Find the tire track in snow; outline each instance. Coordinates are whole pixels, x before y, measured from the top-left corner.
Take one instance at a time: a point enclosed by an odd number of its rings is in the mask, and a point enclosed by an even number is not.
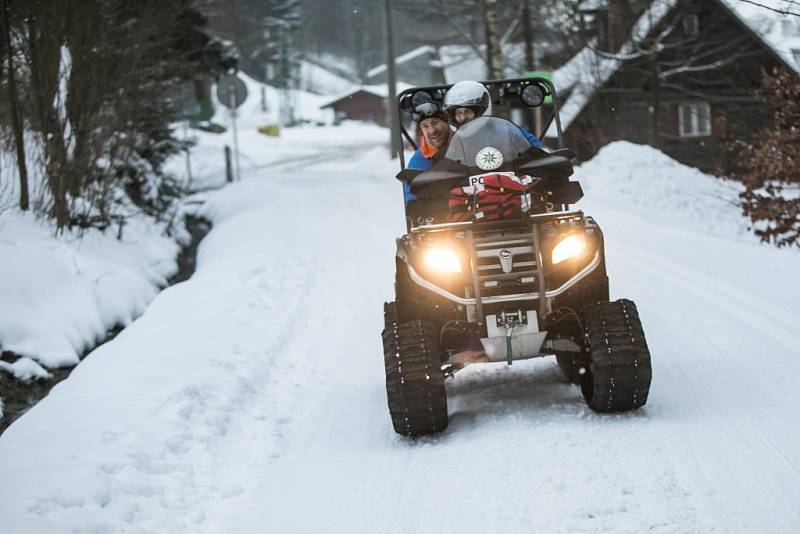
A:
[[[679,373],[680,382],[690,385],[685,394],[697,401],[687,416],[694,411],[704,415],[702,423],[703,429],[692,437],[693,442],[702,438],[703,446],[686,448],[686,443],[675,444],[684,449],[687,457],[693,457],[699,471],[716,470],[710,484],[716,487],[715,492],[728,493],[732,491],[743,496],[733,506],[737,508],[745,507],[762,525],[754,532],[775,532],[775,520],[787,524],[777,531],[791,530],[790,525],[800,522],[797,512],[793,513],[795,522],[786,517],[786,510],[793,510],[793,503],[800,499],[800,488],[795,464],[779,447],[763,428],[750,417],[704,372],[687,355],[703,343],[704,337],[700,331],[689,326],[681,319],[669,313],[660,313],[659,322],[670,324],[677,330],[694,333],[693,343],[682,338],[661,354],[670,364],[670,371]],[[793,475],[791,480],[770,481],[760,479],[759,474],[780,472],[786,467]],[[737,465],[716,464],[708,466],[709,450],[717,451],[719,458],[737,458]],[[772,455],[772,461],[764,457],[763,444]],[[725,517],[730,511],[714,514],[719,517]],[[676,397],[671,394],[666,402],[674,402]],[[718,500],[730,501],[727,495]],[[753,494],[758,496],[758,502],[754,503]],[[770,463],[772,468],[764,469]],[[752,487],[761,487],[760,491]]]
[[[622,246],[623,253],[622,258],[641,269],[660,280],[697,297],[721,314],[730,315],[757,330],[764,323],[759,319],[753,320],[753,316],[742,313],[738,307],[723,306],[718,303],[718,295],[726,296],[740,304],[752,303],[754,308],[764,308],[739,292],[724,286],[721,282],[702,275],[697,276],[699,282],[714,284],[713,292],[708,290],[698,293],[686,271],[665,260],[653,260],[630,248]],[[792,461],[781,451],[774,444],[754,421],[750,421],[737,404],[733,401],[688,358],[684,358],[686,363],[732,408],[738,412],[743,420],[747,421],[775,451],[783,457],[787,465],[800,481],[800,461]],[[704,344],[713,341],[698,325],[701,321],[693,320],[684,320],[679,323],[682,331],[693,331],[697,340]],[[793,325],[783,329],[771,328],[772,332],[763,332],[796,354],[796,349],[785,344],[785,340],[792,334],[788,330],[794,329]],[[776,318],[776,322],[787,325],[782,319]],[[796,332],[796,339],[800,339],[800,332]],[[753,360],[745,359],[748,363]],[[735,331],[747,331],[741,329]]]
[[[296,284],[291,309],[281,309],[281,322],[270,330],[278,334],[260,349],[270,355],[250,371],[256,377],[249,386],[253,392],[232,416],[230,427],[232,431],[215,445],[216,450],[227,458],[247,457],[252,460],[245,466],[227,460],[214,467],[215,486],[240,488],[228,498],[228,504],[235,510],[237,501],[253,495],[253,485],[266,478],[280,466],[285,455],[306,439],[309,423],[326,412],[318,408],[314,391],[324,387],[331,380],[326,375],[332,360],[342,358],[337,354],[336,337],[325,339],[307,333],[325,332],[319,326],[333,323],[340,314],[331,301],[342,288],[334,273],[337,262],[347,268],[352,267],[347,260],[351,253],[332,235],[337,225],[320,224],[305,226],[301,241],[292,242],[309,254],[302,258],[286,256],[303,269],[307,269],[302,283]],[[269,194],[275,198],[263,208],[260,216],[266,221],[290,220],[297,216],[293,203],[299,188],[310,193],[326,182],[334,182],[334,176],[316,175],[311,180],[291,174],[273,176]],[[313,201],[304,203],[304,210],[317,214],[319,221],[335,215],[336,205],[330,198],[346,198],[345,191],[332,191],[337,188],[325,187],[325,196],[315,195]],[[229,522],[209,514],[203,528],[210,532],[217,531]],[[276,288],[272,294],[264,295],[256,291],[250,300],[258,301],[283,298],[287,288]],[[280,262],[280,258],[271,258],[273,263]],[[261,473],[260,477],[254,478],[252,473]],[[277,227],[267,224],[274,232]],[[352,303],[342,302],[345,307]]]
[[[798,353],[797,343],[800,338],[800,326],[787,320],[737,288],[729,285],[720,280],[688,269],[661,255],[657,259],[653,259],[654,254],[650,252],[646,255],[635,248],[616,242],[614,248],[621,251],[625,256],[648,268],[647,272],[653,273],[659,278],[669,282],[693,296],[697,296],[714,308],[734,315],[743,322],[771,337],[793,352]],[[720,296],[735,303],[733,307],[719,305]],[[743,313],[747,309],[756,311],[752,314]],[[708,289],[698,293],[700,287]]]
[[[752,497],[753,493],[772,496],[768,499],[760,498],[754,508],[750,504],[752,498],[740,499],[740,504],[746,504],[763,526],[757,531],[773,531],[776,520],[784,523],[784,528],[800,522],[797,512],[793,513],[794,523],[784,515],[800,497],[800,456],[795,452],[797,443],[796,426],[773,416],[771,412],[760,415],[757,392],[770,391],[774,388],[748,388],[752,375],[753,358],[739,358],[736,366],[731,364],[731,358],[738,357],[736,336],[721,340],[709,336],[706,316],[687,315],[677,295],[696,294],[696,287],[687,276],[681,274],[682,269],[659,268],[662,264],[622,245],[614,258],[626,275],[626,286],[636,290],[625,291],[650,302],[650,306],[639,306],[654,357],[654,389],[661,387],[657,379],[660,365],[667,365],[678,372],[686,382],[693,384],[689,393],[699,400],[694,404],[711,419],[704,423],[710,427],[696,437],[706,435],[712,427],[718,431],[720,440],[710,442],[715,447],[728,449],[720,458],[750,457],[749,469],[743,471],[740,466],[704,466],[707,456],[697,456],[698,467],[702,470],[717,469],[715,480],[727,477],[734,481],[724,491],[742,491]],[[699,365],[717,352],[724,352],[725,360],[715,358],[720,377],[731,388],[731,381],[725,378],[733,374],[734,383],[744,385],[735,389],[740,396],[735,402]],[[710,290],[697,293],[698,299],[720,315],[751,326],[748,316],[720,305]],[[772,458],[773,468],[765,472],[788,472],[791,476],[778,481],[760,480],[752,475],[763,472],[765,449]],[[656,337],[649,334],[663,331],[664,322],[670,325],[667,343],[655,344]],[[728,331],[746,334],[750,329],[728,325]],[[737,292],[723,287],[719,294],[736,296]],[[763,488],[764,492],[757,492],[750,487],[754,483]],[[756,412],[748,414],[743,404],[749,407],[756,406]],[[722,287],[721,280],[702,279]],[[784,445],[780,445],[770,435],[779,435]],[[666,402],[681,402],[668,394]],[[700,356],[696,350],[704,347],[709,348]],[[741,422],[745,428],[732,425],[733,421]],[[690,448],[686,452],[696,456],[696,451]],[[783,335],[774,341],[782,345]],[[767,410],[776,404],[767,402]],[[786,391],[785,387],[778,387],[776,391]],[[730,416],[730,422],[719,417]],[[729,441],[733,434],[738,440]]]

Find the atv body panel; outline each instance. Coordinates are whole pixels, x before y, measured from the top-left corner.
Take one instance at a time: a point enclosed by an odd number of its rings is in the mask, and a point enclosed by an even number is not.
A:
[[[587,405],[597,413],[634,410],[646,404],[651,380],[650,356],[635,303],[626,299],[610,302],[603,233],[595,219],[571,208],[584,195],[579,183],[571,181],[573,153],[563,148],[550,152],[532,147],[521,129],[510,121],[497,117],[479,117],[456,130],[444,155],[425,172],[402,169],[398,176],[416,198],[406,204],[407,233],[396,240],[395,302],[387,303],[383,335],[389,409],[396,432],[410,437],[442,431],[447,425],[446,377],[477,362],[512,362],[535,357],[554,356],[568,381],[579,385]],[[477,186],[488,173],[503,173],[526,181],[524,213],[512,210],[512,216],[479,217]],[[534,83],[551,101],[561,146],[556,90],[547,79],[484,81],[491,94],[520,97]],[[422,96],[441,100],[448,86],[407,89],[397,97],[402,112]],[[449,222],[453,197],[459,218],[472,220]],[[401,127],[412,147],[413,141]]]

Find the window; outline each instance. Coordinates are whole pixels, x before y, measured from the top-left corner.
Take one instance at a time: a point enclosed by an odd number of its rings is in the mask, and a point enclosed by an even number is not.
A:
[[[800,49],[792,49],[792,55],[795,62],[798,68],[800,68]]]
[[[683,30],[684,35],[689,36],[699,35],[699,19],[697,14],[693,14],[684,16],[682,20]]]
[[[708,103],[684,103],[679,106],[679,124],[681,137],[694,137],[707,136],[711,135],[711,129],[710,106]]]

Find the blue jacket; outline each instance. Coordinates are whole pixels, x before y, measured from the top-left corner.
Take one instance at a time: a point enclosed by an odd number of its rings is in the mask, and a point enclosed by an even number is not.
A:
[[[430,169],[432,166],[432,161],[429,159],[423,156],[419,149],[417,149],[409,160],[407,167],[407,169],[424,171]],[[404,199],[406,203],[417,198],[410,190],[410,184],[403,183]]]
[[[418,148],[408,162],[407,169],[425,171],[432,167],[432,163],[431,159],[425,158]],[[542,147],[541,141],[533,134],[526,129],[522,129],[523,134],[533,147],[538,148]],[[417,197],[411,192],[409,184],[405,183],[403,185],[405,203],[407,203],[411,200],[413,200]]]
[[[542,143],[536,136],[526,129],[522,129],[523,134],[533,147],[538,148],[542,148]]]

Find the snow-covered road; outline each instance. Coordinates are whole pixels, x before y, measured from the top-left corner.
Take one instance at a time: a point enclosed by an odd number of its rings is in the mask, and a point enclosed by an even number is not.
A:
[[[141,319],[86,359],[69,378],[0,438],[0,524],[4,533],[115,532],[213,533],[224,532],[314,533],[323,532],[660,532],[800,532],[800,314],[797,310],[800,255],[755,244],[752,239],[715,236],[692,228],[692,219],[679,212],[650,219],[588,184],[584,209],[595,216],[605,230],[612,298],[629,297],[638,303],[653,358],[653,384],[648,406],[632,414],[599,416],[586,407],[577,388],[565,383],[552,360],[471,367],[448,383],[450,426],[443,435],[411,441],[394,434],[387,412],[380,341],[383,302],[392,295],[394,238],[403,231],[401,193],[382,149],[361,145],[363,156],[344,150],[336,161],[282,165],[278,171],[249,170],[243,182],[206,196],[203,211],[216,225],[201,245],[196,276],[161,293]]]

